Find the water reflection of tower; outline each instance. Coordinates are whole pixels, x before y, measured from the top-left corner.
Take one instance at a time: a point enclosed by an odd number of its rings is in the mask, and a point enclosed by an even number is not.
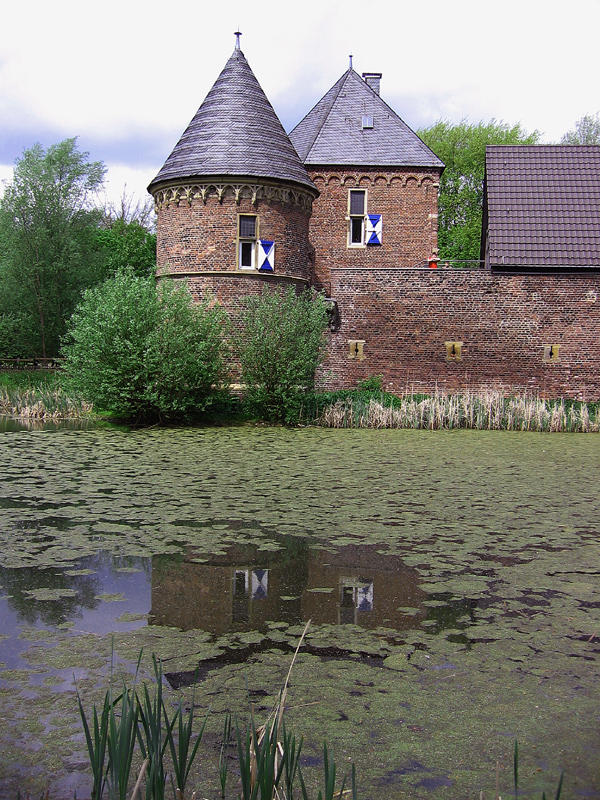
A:
[[[332,550],[310,549],[305,541],[286,536],[280,550],[266,552],[253,545],[233,546],[220,555],[208,556],[200,564],[194,561],[195,556],[158,556],[153,559],[152,580],[152,622],[156,624],[187,629],[201,629],[218,635],[239,631],[260,630],[273,623],[299,624],[310,618],[317,624],[355,624],[368,629],[384,626],[400,630],[417,626],[426,614],[421,605],[426,596],[419,588],[419,573],[405,565],[399,557],[377,552],[376,548],[365,546],[351,546]],[[419,610],[407,616],[405,606]]]
[[[152,621],[156,624],[176,627],[186,630],[196,628],[219,634],[260,629],[268,622],[279,621],[294,624],[302,622],[301,599],[307,584],[307,546],[304,541],[284,539],[282,549],[275,552],[264,552],[254,545],[233,545],[222,554],[206,556],[201,564],[194,561],[195,553],[190,553],[186,556],[158,556],[153,558],[152,581]]]
[[[250,618],[250,604],[256,601],[265,600],[268,596],[268,581],[269,569],[234,569],[233,582],[232,617],[233,622],[248,622]]]

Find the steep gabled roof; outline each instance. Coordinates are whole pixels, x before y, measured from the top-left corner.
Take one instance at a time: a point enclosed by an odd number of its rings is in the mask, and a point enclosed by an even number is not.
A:
[[[428,167],[442,169],[444,165],[435,155],[403,121],[353,69],[349,69],[291,132],[289,136],[305,165],[346,165],[382,167],[391,166]],[[362,129],[362,115],[373,117],[373,128]]]
[[[282,125],[241,51],[236,49],[160,171],[148,188],[152,192],[162,183],[175,180],[216,176],[233,176],[270,178],[295,182],[311,188],[315,188]]]
[[[492,268],[507,269],[522,267],[557,269],[600,269],[600,145],[516,145],[511,146],[487,146],[486,151],[486,172],[482,256]],[[487,233],[487,258],[485,251]]]

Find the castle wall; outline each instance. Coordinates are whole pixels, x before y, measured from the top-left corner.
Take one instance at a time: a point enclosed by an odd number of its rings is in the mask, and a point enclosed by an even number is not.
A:
[[[354,168],[313,169],[309,169],[309,175],[321,193],[314,202],[310,230],[310,240],[315,249],[315,283],[329,292],[333,269],[344,266],[369,270],[384,267],[413,267],[428,260],[431,255],[437,252],[437,201],[439,171],[407,168],[399,168],[394,170]],[[351,189],[366,190],[367,214],[382,214],[382,245],[348,248],[348,196]]]
[[[320,385],[331,388],[351,387],[368,376],[383,375],[385,387],[397,393],[409,390],[430,392],[436,389],[452,391],[489,386],[550,396],[600,400],[600,275],[500,275],[481,270],[426,269],[354,269],[338,266],[331,270],[331,293],[340,308],[341,329],[330,336],[327,359],[320,373]],[[356,351],[351,359],[349,341],[364,341],[362,361]],[[448,356],[447,342],[461,344],[455,350],[460,358]]]

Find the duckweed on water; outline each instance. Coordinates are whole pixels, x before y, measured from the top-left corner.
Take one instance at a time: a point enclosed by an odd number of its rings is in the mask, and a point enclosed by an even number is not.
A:
[[[24,631],[6,630],[1,646],[20,644],[0,673],[0,786],[35,793],[49,787],[55,800],[90,792],[72,682],[73,672],[86,703],[101,698],[111,677],[111,652],[114,645],[114,679],[133,675],[141,647],[144,675],[151,675],[150,653],[161,658],[171,689],[164,687],[173,702],[184,696],[199,665],[198,714],[213,709],[206,740],[216,742],[227,710],[245,713],[249,694],[258,712],[271,704],[288,668],[290,651],[302,631],[304,611],[316,620],[294,670],[288,706],[294,729],[306,734],[306,759],[320,761],[323,736],[334,746],[336,757],[356,760],[361,798],[475,798],[481,788],[492,797],[496,759],[501,760],[502,786],[509,786],[513,743],[518,736],[522,754],[523,793],[532,792],[565,767],[570,798],[600,798],[598,722],[600,606],[597,478],[600,458],[594,437],[457,432],[288,430],[239,428],[212,430],[90,431],[4,434],[0,448],[0,582],[6,607]],[[147,613],[111,611],[110,627],[83,633],[81,614],[116,605],[105,601],[123,595],[131,605],[140,584],[113,584],[119,578],[148,581],[153,618],[135,630],[118,630],[124,623],[141,624]],[[268,571],[265,598],[249,601],[254,570]],[[219,780],[208,765],[198,785],[206,797]],[[29,719],[43,721],[44,730],[25,731]],[[233,603],[235,580],[242,588],[243,605]],[[358,596],[369,610],[358,611]]]

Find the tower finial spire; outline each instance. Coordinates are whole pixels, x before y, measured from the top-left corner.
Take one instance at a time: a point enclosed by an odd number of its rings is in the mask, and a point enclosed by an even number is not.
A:
[[[240,50],[240,38],[242,34],[240,31],[236,31],[234,34],[236,38],[236,42],[235,47],[236,50]]]
[[[351,53],[349,56],[349,69],[352,70],[353,68],[353,56]]]

